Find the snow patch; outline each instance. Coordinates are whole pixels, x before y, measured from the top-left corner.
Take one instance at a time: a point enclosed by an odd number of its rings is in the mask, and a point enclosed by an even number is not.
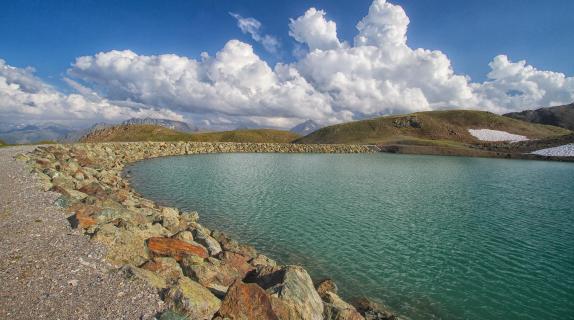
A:
[[[574,157],[574,144],[566,144],[568,145],[564,145],[556,147],[539,150],[532,152],[532,154],[535,154],[545,156],[569,157]]]
[[[482,141],[489,141],[494,142],[505,141],[514,142],[530,140],[526,136],[513,134],[503,131],[487,129],[468,129],[469,133],[476,138]]]

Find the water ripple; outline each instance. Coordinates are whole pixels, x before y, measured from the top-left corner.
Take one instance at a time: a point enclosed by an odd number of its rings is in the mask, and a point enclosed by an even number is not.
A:
[[[196,155],[195,156],[152,159],[132,165],[132,183],[138,192],[161,203],[200,212],[201,219],[208,227],[223,230],[282,262],[305,265],[315,278],[332,277],[339,283],[343,297],[366,296],[382,302],[410,319],[572,319],[574,314],[574,174],[574,165],[566,163],[393,155],[240,154]]]

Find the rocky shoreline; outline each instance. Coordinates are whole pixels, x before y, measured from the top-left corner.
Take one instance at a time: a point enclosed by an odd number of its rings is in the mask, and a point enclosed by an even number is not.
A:
[[[56,191],[62,195],[56,202],[68,212],[71,225],[107,247],[107,260],[121,269],[125,277],[144,280],[159,293],[167,308],[158,318],[163,319],[330,319],[345,320],[376,319],[397,319],[392,314],[365,300],[350,304],[337,296],[337,286],[330,280],[313,282],[305,269],[299,266],[281,265],[250,246],[230,238],[222,232],[208,229],[198,223],[199,215],[195,212],[180,212],[177,208],[162,207],[134,192],[121,175],[125,164],[156,157],[209,153],[243,152],[258,153],[263,152],[292,153],[365,153],[377,151],[375,147],[358,145],[308,145],[286,144],[161,142],[78,144],[40,146],[30,153],[16,155],[17,160],[26,162],[38,178],[44,190]]]

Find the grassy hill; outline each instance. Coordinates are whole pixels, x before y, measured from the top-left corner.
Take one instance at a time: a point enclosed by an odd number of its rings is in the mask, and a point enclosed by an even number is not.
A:
[[[514,134],[526,136],[530,139],[540,140],[559,141],[553,138],[570,134],[569,130],[557,127],[530,123],[482,111],[458,110],[422,112],[405,115],[381,117],[377,118],[340,124],[323,128],[295,141],[295,143],[343,143],[374,144],[382,146],[384,151],[407,153],[482,156],[497,156],[496,153],[513,152],[513,145],[508,143],[488,143],[477,139],[468,133],[468,129],[488,129],[504,131]],[[521,145],[523,150],[528,150],[528,143]]]
[[[565,128],[570,130],[574,130],[574,102],[573,104],[545,108],[541,108],[534,110],[528,110],[520,112],[510,113],[503,115],[505,116],[524,121],[535,123],[551,125]]]
[[[185,141],[208,142],[252,142],[261,143],[265,142],[272,143],[288,143],[298,138],[297,134],[285,131],[268,129],[252,129],[217,132],[195,133],[184,133],[163,127],[151,125],[122,125],[98,130],[87,135],[80,139],[81,142],[124,142],[147,141]]]
[[[377,118],[340,124],[323,128],[297,140],[296,143],[352,143],[373,144],[406,143],[412,144],[423,143],[475,143],[479,141],[468,133],[468,129],[490,129],[504,131],[515,134],[524,135],[531,139],[537,139],[568,134],[569,130],[555,127],[528,123],[487,112],[462,110],[453,110],[451,111],[440,111],[422,112],[405,115],[381,117]]]

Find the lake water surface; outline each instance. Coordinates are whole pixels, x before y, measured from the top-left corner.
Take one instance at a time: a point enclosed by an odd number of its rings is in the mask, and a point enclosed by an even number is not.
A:
[[[209,228],[222,230],[282,263],[304,265],[314,278],[332,277],[339,285],[341,295],[350,298],[364,295],[384,303],[393,310],[412,319],[574,319],[574,163],[381,154],[208,154],[152,159],[129,166],[132,185],[139,193],[162,204],[200,212],[200,222]]]

